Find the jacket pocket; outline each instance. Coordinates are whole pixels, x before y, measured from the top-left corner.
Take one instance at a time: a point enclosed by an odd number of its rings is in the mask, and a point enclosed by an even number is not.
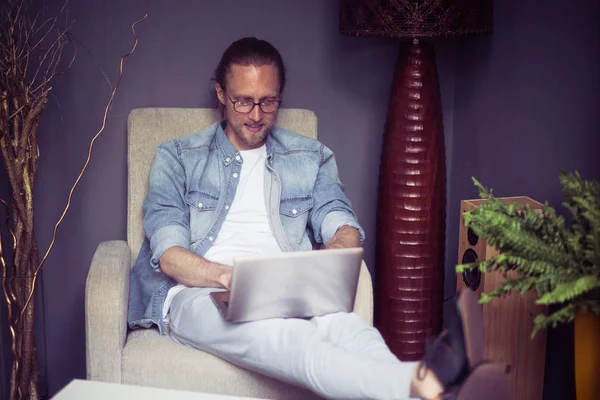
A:
[[[215,211],[218,201],[218,196],[203,192],[194,190],[191,190],[186,195],[186,203],[192,208],[199,211]]]
[[[204,238],[214,223],[216,211],[215,213],[218,202],[218,197],[204,192],[192,190],[186,194],[186,202],[188,205],[190,212],[190,226],[191,244],[194,244]]]
[[[311,195],[307,195],[280,199],[280,214],[290,217],[295,218],[304,214],[308,212],[313,206],[313,200]]]

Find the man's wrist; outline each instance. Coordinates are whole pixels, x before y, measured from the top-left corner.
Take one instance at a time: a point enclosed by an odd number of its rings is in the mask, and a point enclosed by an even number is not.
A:
[[[361,247],[360,234],[358,230],[354,226],[348,225],[344,225],[339,227],[336,232],[332,238],[326,246],[327,249],[337,249],[344,248]]]
[[[342,227],[353,227],[358,231],[360,243],[364,240],[364,233],[353,214],[349,212],[340,210],[335,210],[329,212],[324,218],[320,226],[320,233],[317,237],[317,240],[327,245]]]
[[[232,267],[222,264],[214,263],[214,267],[217,272],[216,277],[216,282],[226,289],[229,289],[232,275]]]

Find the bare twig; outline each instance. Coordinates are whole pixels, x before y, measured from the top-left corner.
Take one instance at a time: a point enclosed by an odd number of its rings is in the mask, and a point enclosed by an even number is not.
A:
[[[50,93],[50,96],[54,101],[58,108],[61,123],[64,123],[64,120],[61,105],[60,107],[60,103],[56,97],[53,93]],[[39,148],[38,150],[38,156],[39,154]]]
[[[45,40],[56,25],[57,17],[51,17],[46,20],[39,26],[36,29],[30,36],[35,37],[48,22],[52,23],[50,27],[47,30],[45,34],[41,36],[37,42],[32,46],[28,48],[27,56],[28,56],[35,52],[37,49]]]
[[[69,63],[65,68],[65,69],[58,73],[55,72],[53,76],[55,78],[61,75],[71,68],[71,67],[73,64],[78,53],[78,51],[77,46],[73,46],[74,50],[73,55]]]
[[[96,60],[96,59],[92,53],[86,45],[78,39],[76,35],[75,35],[70,32],[68,32],[69,37],[78,43],[78,45],[84,48],[84,49],[90,57],[93,63],[100,71],[104,77],[105,80],[111,89],[113,89],[113,86],[105,72],[99,65]]]
[[[38,75],[40,71],[44,65],[49,53],[57,46],[62,49],[61,41],[62,41],[66,33],[63,30],[58,36],[49,48],[48,48],[39,64],[37,69],[31,81],[32,82],[29,86],[30,89],[36,81]],[[35,92],[41,88],[49,83],[49,79],[45,79],[31,92]]]

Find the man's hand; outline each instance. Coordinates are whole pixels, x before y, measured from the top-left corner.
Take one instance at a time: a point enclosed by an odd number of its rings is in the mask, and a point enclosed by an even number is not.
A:
[[[225,289],[230,290],[230,286],[232,275],[232,267],[230,266],[222,265],[220,266],[224,267],[219,274],[218,280],[219,282]]]
[[[345,225],[338,229],[330,241],[326,244],[326,249],[333,249],[350,248],[361,247],[360,235],[357,229],[353,227]]]
[[[213,287],[229,289],[232,273],[232,267],[217,263],[211,262],[200,256],[182,247],[175,246],[170,248],[163,253],[159,261],[161,271],[166,275],[178,282],[189,287]]]

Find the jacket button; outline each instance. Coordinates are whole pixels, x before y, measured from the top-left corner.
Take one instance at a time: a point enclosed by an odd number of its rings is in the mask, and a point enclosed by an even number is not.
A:
[[[208,239],[210,239],[208,240],[212,242],[214,239],[211,235]]]
[[[237,178],[238,176],[237,172],[236,174],[235,172],[233,175],[233,178]]]
[[[225,160],[226,163],[229,163],[231,160],[228,156]]]
[[[297,210],[295,209],[293,209],[292,212],[292,214],[296,215],[297,214]]]
[[[226,205],[225,208],[227,210],[229,210],[230,207],[228,206],[230,205]]]
[[[234,158],[238,161],[239,161],[241,157],[238,155]]]
[[[199,207],[197,208],[202,208],[203,207],[203,203],[201,202],[199,202],[197,206]]]

